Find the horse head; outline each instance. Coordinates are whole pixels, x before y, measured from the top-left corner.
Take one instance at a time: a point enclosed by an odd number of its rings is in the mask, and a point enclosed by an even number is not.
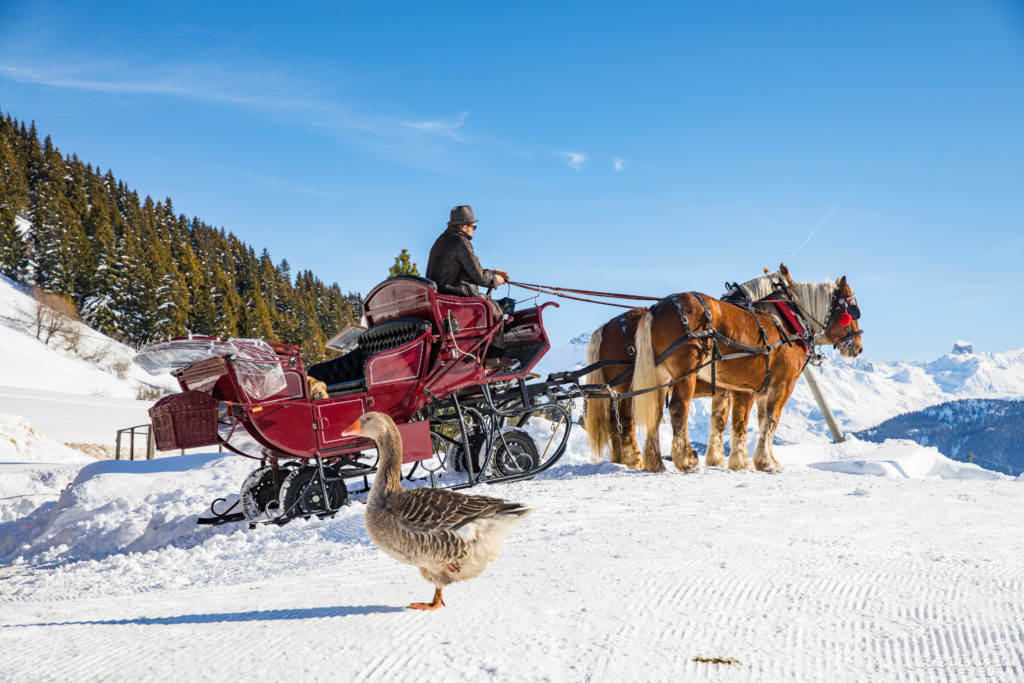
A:
[[[823,333],[830,343],[840,350],[840,354],[845,357],[855,357],[861,354],[863,350],[863,345],[861,337],[862,332],[859,325],[860,310],[854,293],[845,276],[836,279],[836,285]]]

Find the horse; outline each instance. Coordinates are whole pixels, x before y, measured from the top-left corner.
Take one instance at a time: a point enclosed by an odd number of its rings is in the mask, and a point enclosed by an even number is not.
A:
[[[751,470],[753,466],[747,454],[746,429],[755,396],[749,392],[725,389],[719,389],[712,395],[710,383],[698,378],[693,397],[711,396],[710,430],[705,457],[705,466],[719,467],[726,464],[724,453],[724,432],[731,410],[732,428],[732,447],[727,465],[730,470]],[[760,301],[772,294],[778,281],[774,278],[762,276],[731,289],[725,296],[735,295],[738,291],[755,304],[765,305]],[[839,343],[837,347],[845,358],[860,355],[864,347],[859,337],[859,324],[852,320],[850,331],[856,338],[856,343]],[[669,400],[669,411],[677,411],[682,409],[677,402],[683,400],[674,393]],[[813,340],[814,345],[825,345],[831,342],[824,333],[819,333]],[[780,273],[785,276],[791,289],[795,283],[784,264],[780,268]]]
[[[690,447],[687,426],[690,399],[696,394],[698,381],[714,382],[730,392],[713,398],[712,434],[722,432],[731,396],[733,415],[733,448],[729,462],[733,469],[747,468],[745,428],[753,401],[758,403],[760,435],[753,463],[758,470],[777,471],[779,467],[771,452],[771,443],[781,412],[793,389],[806,360],[804,348],[789,337],[774,314],[742,308],[692,291],[668,296],[647,310],[630,311],[593,332],[586,362],[636,355],[632,378],[620,367],[604,367],[589,374],[586,382],[611,384],[613,396],[625,392],[644,391],[629,399],[589,399],[584,424],[596,455],[611,445],[611,461],[650,471],[664,470],[657,431],[666,394],[671,386],[672,461],[683,472],[694,472],[699,464]],[[834,343],[849,357],[862,353],[856,299],[844,275],[834,283],[796,283],[790,286],[808,332],[818,341]],[[709,441],[710,465],[721,464],[721,437]],[[646,428],[647,440],[641,455],[632,430],[636,421]],[[710,394],[710,384],[702,386],[702,391]],[[656,365],[655,354],[665,354]],[[723,357],[710,366],[711,359]]]
[[[610,447],[610,459],[613,463],[624,464],[633,469],[638,469],[642,463],[634,436],[634,422],[629,398],[616,400],[614,408],[609,400],[592,398],[587,401],[584,423],[595,462],[601,459],[605,449]],[[635,339],[636,323],[643,312],[638,308],[610,321],[593,333],[587,349],[585,364],[590,365],[599,361],[630,356],[624,365],[613,365],[606,371],[597,370],[588,374],[584,381],[591,384],[612,384],[614,391],[621,393],[629,390],[634,352],[632,344]],[[785,264],[780,264],[779,270],[774,272],[764,267],[764,274],[739,285],[733,284],[727,293],[751,300],[759,299],[776,289],[780,283],[793,284],[793,280]],[[715,393],[726,417],[732,404],[729,393],[725,390]],[[696,396],[712,396],[711,385],[698,380]],[[616,428],[612,428],[611,417],[614,413]],[[719,433],[725,431],[723,422]],[[673,401],[678,394],[673,393]]]

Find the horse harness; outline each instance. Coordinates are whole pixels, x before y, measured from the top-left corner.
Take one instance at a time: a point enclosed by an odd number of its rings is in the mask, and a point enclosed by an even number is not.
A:
[[[771,381],[770,356],[777,349],[784,345],[798,344],[804,348],[806,361],[810,359],[814,336],[803,318],[802,313],[784,283],[780,283],[785,299],[772,294],[769,299],[755,302],[749,300],[729,302],[750,313],[758,327],[762,345],[758,347],[744,344],[731,339],[715,329],[712,313],[703,296],[697,292],[690,292],[702,306],[707,324],[705,329],[694,332],[679,298],[674,294],[657,302],[650,307],[652,311],[666,301],[672,301],[685,333],[655,358],[655,365],[659,365],[683,345],[694,340],[699,340],[710,358],[689,372],[667,383],[643,389],[618,393],[613,388],[633,375],[636,351],[627,328],[627,313],[620,314],[618,321],[630,358],[619,361],[599,361],[575,372],[581,376],[605,366],[630,366],[607,384],[599,385],[607,394],[590,391],[586,394],[591,398],[610,398],[618,430],[623,432],[619,415],[619,402],[623,399],[671,387],[710,365],[712,394],[716,391],[716,367],[718,362],[759,355],[765,357],[765,377],[758,392],[763,392]],[[755,305],[774,305],[794,329],[793,333],[786,332],[775,315],[753,309]],[[774,324],[780,338],[777,342],[769,343],[767,333],[760,319],[763,314]],[[844,299],[842,312],[836,304],[828,324],[850,307],[849,299]],[[724,344],[741,350],[730,354],[722,354],[718,344]],[[851,344],[859,332],[848,335],[844,340]],[[859,318],[859,310],[853,302],[852,306]]]

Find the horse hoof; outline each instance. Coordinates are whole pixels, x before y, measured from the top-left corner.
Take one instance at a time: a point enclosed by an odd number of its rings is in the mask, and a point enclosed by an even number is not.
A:
[[[679,461],[675,461],[674,463],[679,471],[687,474],[695,472],[699,469],[699,461],[695,458],[690,459],[684,459]]]

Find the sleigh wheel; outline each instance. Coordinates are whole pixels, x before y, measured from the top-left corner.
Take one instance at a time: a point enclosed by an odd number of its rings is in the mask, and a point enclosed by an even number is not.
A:
[[[302,517],[307,518],[315,513],[320,517],[330,516],[347,503],[348,493],[344,479],[332,477],[328,471],[326,490],[330,500],[324,500],[323,487],[316,467],[307,466],[295,469],[285,480],[280,489],[280,510],[289,518]]]
[[[282,485],[289,472],[267,466],[256,469],[248,475],[242,484],[240,498],[245,519],[251,522],[258,522],[264,513],[272,516],[277,513],[278,497]]]
[[[491,460],[494,470],[498,476],[506,476],[526,473],[538,466],[539,459],[537,448],[532,438],[525,430],[515,427],[504,427],[495,437],[491,452]]]

